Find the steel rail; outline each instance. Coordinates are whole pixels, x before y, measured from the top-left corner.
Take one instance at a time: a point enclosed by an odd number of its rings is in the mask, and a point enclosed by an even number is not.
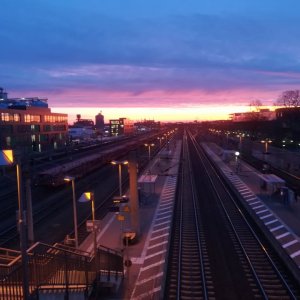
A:
[[[199,203],[197,195],[195,189],[195,185],[193,172],[189,151],[187,140],[187,132],[185,132],[184,139],[187,149],[187,154],[189,169],[192,176],[191,177],[191,186],[193,203],[194,209],[194,213],[196,222],[197,238],[199,252],[201,263],[200,268],[201,266],[202,284],[203,288],[202,290],[204,294],[204,299],[208,299],[208,294],[206,282],[206,277],[204,267],[204,261],[201,242],[200,231],[200,224],[199,215],[197,214],[199,207]]]
[[[206,165],[205,165],[203,157],[205,157],[207,162],[210,166],[215,175],[219,180],[224,189],[231,200],[237,211],[252,234],[252,236],[256,241],[260,247],[261,250],[264,254],[276,274],[280,280],[282,284],[286,289],[291,299],[297,299],[286,280],[283,277],[273,260],[268,253],[257,235],[252,227],[247,220],[245,216],[238,206],[228,188],[227,188],[212,162],[210,160],[205,152],[202,148],[198,143],[195,138],[190,135],[191,140],[195,146],[197,152],[200,159],[203,163],[204,168],[207,175],[222,207],[242,250],[251,270],[260,290],[262,294],[265,299],[269,299],[269,297],[266,293],[265,288],[259,277],[260,277],[256,271],[254,266],[242,242],[235,226],[232,221],[228,211],[221,200],[221,197],[209,173]]]
[[[200,299],[208,299],[208,295],[204,265],[205,264],[202,251],[201,234],[198,215],[199,211],[197,203],[198,199],[195,190],[191,167],[191,163],[186,136],[184,134],[183,144],[181,172],[180,183],[176,203],[175,214],[173,218],[173,234],[170,249],[171,253],[168,268],[169,275],[167,280],[166,297],[169,298],[183,299],[187,298]]]

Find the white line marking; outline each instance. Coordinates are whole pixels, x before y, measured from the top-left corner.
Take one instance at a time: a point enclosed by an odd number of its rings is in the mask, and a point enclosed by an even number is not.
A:
[[[285,226],[281,224],[281,225],[278,226],[270,229],[270,232],[273,232],[278,230],[284,227]]]
[[[296,239],[293,240],[287,243],[282,245],[283,248],[286,248],[298,242]]]
[[[273,216],[273,214],[271,213],[269,214],[268,214],[259,218],[262,220],[265,219],[271,216]]]
[[[152,233],[155,233],[161,231],[166,230],[170,228],[170,226],[166,226],[166,227],[159,229],[153,230]]]
[[[144,267],[140,269],[141,271],[142,272],[152,268],[160,265],[165,263],[165,260],[161,260],[161,261],[155,263],[148,266]]]
[[[157,274],[149,277],[143,280],[136,282],[136,285],[141,285],[147,282],[157,278],[163,276],[163,274],[165,273],[161,272]]]
[[[164,244],[167,244],[169,242],[166,240],[164,241],[163,241],[159,243],[149,246],[147,249],[151,249],[155,248]]]
[[[269,225],[278,221],[278,219],[274,219],[274,220],[269,221],[265,223],[265,225]]]
[[[257,209],[262,207],[266,207],[265,206],[264,204],[260,205],[257,206],[251,208],[253,209]]]
[[[249,191],[244,191],[240,193],[245,197],[248,195],[253,195],[253,193],[252,192],[248,190]]]
[[[161,207],[160,205],[159,210],[159,211],[166,210],[171,210],[171,205],[166,206],[168,207]]]
[[[170,218],[172,216],[166,216],[164,217],[156,218],[156,220],[160,220]]]
[[[261,201],[256,201],[248,204],[251,205],[251,206],[255,204],[261,203]],[[250,202],[249,200],[248,202]]]
[[[290,232],[286,232],[280,235],[276,236],[276,240],[277,238],[278,240],[286,236],[292,234]]]
[[[173,205],[173,203],[169,203],[171,204],[161,204],[158,209],[161,210],[168,209],[172,209]]]
[[[297,251],[290,255],[291,258],[293,258],[300,255],[300,250]]]
[[[161,238],[169,235],[169,233],[165,233],[165,234],[160,235],[152,238],[151,236],[150,241],[154,241],[153,240]]]
[[[146,260],[150,258],[153,258],[154,257],[162,254],[166,252],[166,249],[165,249],[163,250],[162,250],[158,252],[151,254],[145,257],[145,261]]]
[[[173,212],[170,210],[163,212],[158,211],[157,218],[158,218],[163,215],[170,214]]]
[[[256,214],[259,214],[269,211],[269,209],[263,209],[265,210],[257,211]]]
[[[254,199],[258,198],[252,193],[253,194],[245,195],[244,198],[247,198],[252,197]],[[248,200],[249,200],[249,199],[248,198]]]
[[[160,286],[158,287],[157,287],[153,289],[152,290],[142,294],[136,297],[130,299],[135,300],[150,299],[154,298],[152,297],[154,293],[159,292],[161,290],[161,286]]]
[[[155,226],[154,224],[153,228],[159,226],[166,224],[169,224],[170,223],[170,219],[169,221],[165,221],[160,223],[155,223]]]

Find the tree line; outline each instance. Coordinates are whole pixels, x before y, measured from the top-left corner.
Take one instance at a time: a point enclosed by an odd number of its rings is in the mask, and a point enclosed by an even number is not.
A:
[[[291,107],[289,108],[296,107],[300,107],[300,90],[295,90],[287,90],[281,93],[274,104],[274,106],[278,106]],[[263,106],[262,102],[259,100],[252,100],[249,105],[251,110],[254,108],[255,111],[259,111],[261,107],[262,106]]]

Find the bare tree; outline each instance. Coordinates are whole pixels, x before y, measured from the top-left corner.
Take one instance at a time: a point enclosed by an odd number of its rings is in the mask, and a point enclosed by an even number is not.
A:
[[[282,94],[278,97],[277,102],[278,105],[282,105],[286,107],[299,107],[300,105],[300,91],[298,90],[289,90],[282,92]]]
[[[251,101],[249,105],[250,107],[250,111],[252,111],[252,107],[254,107],[255,111],[258,112],[259,112],[262,105],[262,104],[261,100],[257,99],[252,101]]]

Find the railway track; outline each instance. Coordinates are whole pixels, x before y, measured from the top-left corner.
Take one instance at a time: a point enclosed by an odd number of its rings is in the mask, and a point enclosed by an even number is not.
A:
[[[195,192],[195,188],[191,170],[191,163],[188,150],[188,147],[185,134],[183,145],[183,161],[178,192],[178,199],[175,210],[174,224],[172,234],[172,244],[170,248],[170,256],[168,269],[165,299],[208,299],[208,295],[213,295],[213,286],[212,284],[206,246],[199,220],[199,204],[197,196]]]
[[[34,208],[33,213],[34,226],[44,223],[50,225],[52,216],[54,216],[59,212],[63,211],[66,207],[71,205],[72,201],[70,199],[70,188],[66,189],[61,189],[57,191],[54,190],[52,195],[46,198],[42,203],[38,203]],[[18,243],[19,234],[16,225],[15,214],[12,214],[13,208],[7,207],[10,213],[4,216],[8,218],[5,223],[2,222],[2,227],[0,233],[0,246],[5,247],[15,247]],[[107,213],[109,208],[112,204],[111,198],[118,193],[117,184],[108,194],[103,196],[103,199],[96,199],[96,218],[101,220],[106,213]],[[76,187],[78,194],[86,189],[85,185],[88,183],[88,186],[93,189],[92,186],[97,186],[99,183],[99,179],[98,175],[93,173],[87,177],[82,179],[82,184],[80,184],[78,180]],[[78,226],[78,232],[79,242],[82,242],[86,238],[88,234],[86,231],[86,221],[91,219],[90,211],[87,216],[79,218],[81,220]],[[123,189],[128,188],[128,174],[123,174]],[[147,162],[146,158],[140,160],[140,172],[145,168]],[[74,231],[69,232],[70,237],[73,237]],[[67,235],[68,231],[64,233]]]
[[[168,271],[165,292],[165,297],[170,299],[300,299],[300,293],[299,283],[295,279],[282,260],[269,243],[253,220],[244,211],[237,198],[229,189],[217,170],[194,137],[189,132],[184,154],[181,183],[179,187],[175,215],[173,221],[173,234],[171,242],[168,264]]]

